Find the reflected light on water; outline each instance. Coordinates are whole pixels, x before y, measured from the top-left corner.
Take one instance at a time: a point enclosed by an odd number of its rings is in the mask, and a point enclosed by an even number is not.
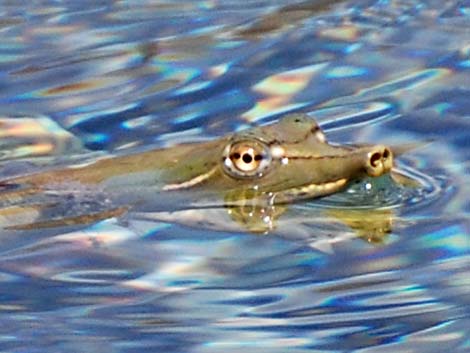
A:
[[[44,2],[3,2],[0,6],[0,118],[1,174],[4,178],[71,163],[90,163],[90,159],[209,139],[259,123],[274,122],[283,112],[302,111],[318,121],[331,141],[354,144],[367,142],[394,145],[427,142],[397,157],[396,172],[413,185],[387,183],[353,185],[347,193],[290,206],[272,234],[252,234],[237,226],[224,209],[202,209],[197,220],[169,208],[159,220],[153,212],[135,212],[86,225],[56,223],[19,230],[3,227],[0,231],[0,352],[169,352],[173,353],[270,352],[432,353],[470,351],[470,290],[469,162],[469,7],[462,1],[267,1],[106,1]],[[68,200],[61,211],[86,210],[107,201],[99,192],[83,197],[82,204]],[[2,207],[2,219],[27,216],[27,209],[8,208],[13,196]],[[41,194],[30,207],[32,213],[52,207]],[[172,201],[150,196],[151,188],[143,190],[156,205],[163,208]],[[3,185],[2,196],[12,191]]]

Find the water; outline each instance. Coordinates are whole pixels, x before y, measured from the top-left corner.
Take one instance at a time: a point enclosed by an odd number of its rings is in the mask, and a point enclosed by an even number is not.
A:
[[[381,215],[393,230],[377,238],[353,236],[350,226],[334,224],[318,214],[318,207],[341,206],[342,199],[305,202],[291,208],[278,234],[262,236],[241,231],[227,231],[141,217],[111,218],[84,228],[35,229],[14,237],[4,231],[0,259],[0,352],[25,352],[253,352],[466,352],[470,351],[469,176],[470,6],[467,1],[340,1],[328,6],[326,2],[246,1],[106,1],[54,2],[3,2],[0,6],[0,120],[2,176],[35,171],[48,165],[69,163],[95,155],[129,152],[188,141],[204,140],[253,125],[273,121],[287,111],[305,111],[317,119],[333,142],[376,142],[394,145],[418,141],[430,143],[399,158],[398,169],[419,182],[418,192],[394,202],[393,215]],[[291,237],[289,225],[311,221],[301,237]]]

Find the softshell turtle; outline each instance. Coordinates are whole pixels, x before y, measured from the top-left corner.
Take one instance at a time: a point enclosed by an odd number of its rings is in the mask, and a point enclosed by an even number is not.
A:
[[[173,215],[177,217],[177,211],[188,210],[218,209],[230,215],[242,229],[254,232],[268,232],[276,227],[276,220],[285,210],[287,204],[307,199],[321,197],[342,191],[353,180],[379,177],[390,172],[393,165],[394,154],[391,148],[383,145],[337,145],[329,143],[319,125],[305,114],[289,114],[275,123],[246,130],[211,141],[185,144],[172,147],[119,156],[110,156],[79,165],[74,165],[11,178],[1,182],[0,203],[0,223],[4,229],[27,229],[86,224],[131,212]]]

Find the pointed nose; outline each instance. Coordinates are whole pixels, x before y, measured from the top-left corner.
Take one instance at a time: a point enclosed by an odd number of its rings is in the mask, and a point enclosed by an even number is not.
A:
[[[393,154],[391,150],[387,147],[380,145],[374,146],[368,151],[365,162],[365,168],[366,172],[369,176],[376,177],[380,176],[388,172],[392,169],[393,163]]]

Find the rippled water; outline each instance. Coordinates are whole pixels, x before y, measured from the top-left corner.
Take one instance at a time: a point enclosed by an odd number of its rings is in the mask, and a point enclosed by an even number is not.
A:
[[[3,177],[40,170],[46,166],[76,162],[91,156],[130,152],[188,141],[204,140],[256,124],[274,121],[287,111],[305,111],[318,120],[331,140],[339,142],[376,142],[394,145],[422,142],[423,146],[399,158],[397,168],[420,185],[401,198],[392,198],[392,206],[354,218],[344,211],[351,196],[299,203],[288,210],[273,235],[254,235],[241,229],[221,231],[206,221],[196,225],[179,220],[156,220],[141,214],[105,220],[84,228],[62,227],[3,233],[0,242],[0,351],[5,352],[270,352],[468,352],[470,348],[470,230],[468,193],[470,132],[470,5],[465,1],[364,0],[338,1],[240,1],[42,1],[32,2],[5,1],[0,4],[0,157]],[[366,201],[375,196],[364,190]],[[354,192],[361,197],[362,183]]]

